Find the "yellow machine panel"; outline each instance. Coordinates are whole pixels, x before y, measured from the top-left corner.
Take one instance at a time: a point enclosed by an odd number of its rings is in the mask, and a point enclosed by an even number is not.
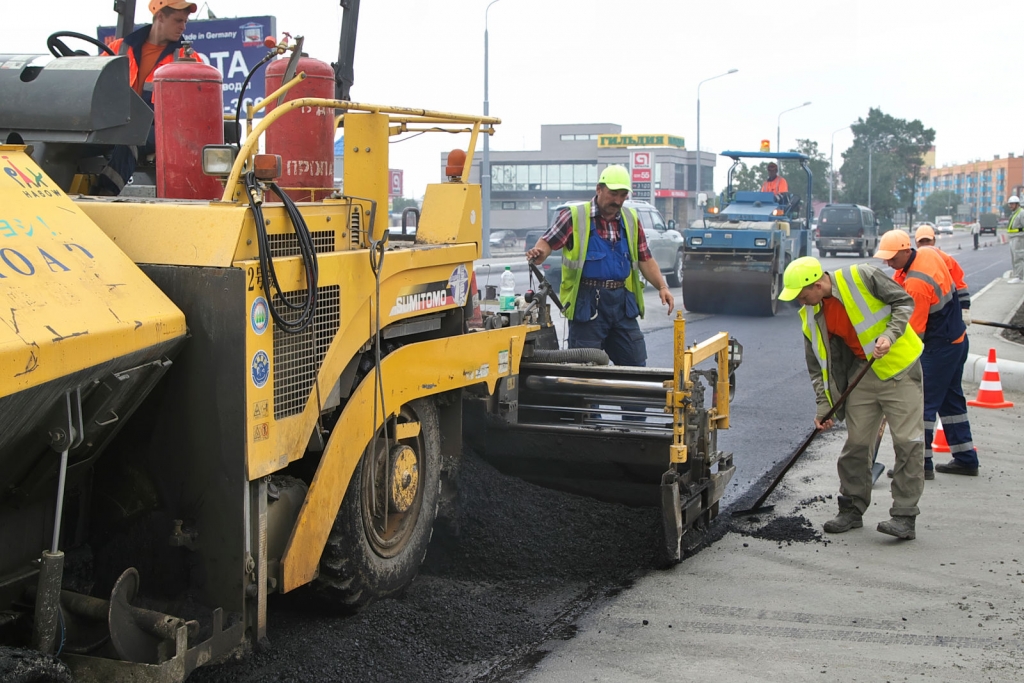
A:
[[[0,145],[0,283],[0,396],[5,396],[186,334],[185,316],[139,269],[35,164],[22,146]]]

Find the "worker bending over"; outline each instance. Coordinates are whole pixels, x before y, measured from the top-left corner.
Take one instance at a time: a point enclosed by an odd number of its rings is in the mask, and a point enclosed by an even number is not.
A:
[[[820,262],[811,256],[795,259],[784,271],[784,289],[778,297],[783,301],[796,300],[800,305],[807,366],[816,395],[817,413],[814,422],[816,429],[829,429],[834,420],[821,421],[871,356],[876,360],[836,413],[836,419],[846,419],[848,434],[836,467],[840,478],[839,515],[823,525],[827,533],[841,533],[863,526],[862,517],[871,503],[873,450],[883,415],[888,420],[897,458],[891,488],[891,519],[878,523],[877,531],[904,539],[915,539],[919,500],[923,490],[924,439],[922,369],[919,360],[923,342],[908,325],[915,306],[912,298],[878,268],[864,264],[849,265],[833,273],[824,273]]]
[[[915,307],[909,324],[922,338],[924,345],[921,361],[924,379],[925,478],[934,479],[931,443],[937,415],[941,418],[945,435],[953,458],[949,463],[934,466],[934,470],[943,473],[978,476],[978,457],[973,443],[965,398],[962,389],[963,368],[968,355],[969,345],[959,299],[956,294],[954,281],[939,252],[933,248],[912,249],[908,235],[896,229],[884,234],[875,255],[896,271],[893,277],[914,299]]]

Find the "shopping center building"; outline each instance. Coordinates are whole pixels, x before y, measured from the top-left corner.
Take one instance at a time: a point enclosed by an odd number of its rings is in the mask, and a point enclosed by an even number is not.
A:
[[[593,197],[600,172],[608,165],[619,164],[631,168],[634,180],[634,198],[654,203],[666,220],[682,224],[699,215],[696,208],[697,182],[696,173],[697,153],[686,149],[683,137],[666,134],[623,134],[620,124],[554,124],[541,126],[540,150],[509,151],[489,150],[492,177],[490,230],[514,229],[520,231],[547,227],[551,221],[554,208],[566,202],[588,200]],[[712,193],[715,153],[702,152],[700,190]],[[482,153],[478,147],[473,159],[471,182],[479,182]],[[442,178],[447,154],[441,154]]]

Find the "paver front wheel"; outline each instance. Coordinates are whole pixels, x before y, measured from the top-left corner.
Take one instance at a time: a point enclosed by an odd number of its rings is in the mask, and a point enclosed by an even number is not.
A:
[[[383,598],[399,594],[414,578],[425,556],[436,516],[439,497],[441,456],[437,406],[432,399],[417,399],[403,406],[397,422],[413,428],[418,422],[418,432],[398,441],[390,439],[386,448],[382,433],[367,447],[353,475],[322,556],[317,586],[323,595],[340,606],[357,609]]]

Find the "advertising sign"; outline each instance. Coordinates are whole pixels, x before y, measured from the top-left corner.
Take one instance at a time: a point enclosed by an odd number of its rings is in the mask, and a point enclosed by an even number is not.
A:
[[[403,196],[403,171],[401,170],[389,169],[389,197],[399,197]]]
[[[630,153],[631,179],[632,190],[631,199],[650,201],[653,195],[653,155],[648,151],[634,151]]]
[[[235,114],[242,85],[250,69],[267,54],[268,49],[263,42],[265,38],[276,36],[276,18],[272,16],[259,16],[222,19],[189,21],[182,37],[182,41],[189,41],[201,60],[219,70],[223,80],[224,114]],[[242,111],[244,116],[246,104],[260,102],[265,95],[265,64],[252,77],[245,92]],[[115,26],[106,26],[97,28],[97,38],[107,44],[114,40]]]
[[[673,147],[685,149],[685,141],[684,137],[664,134],[626,135],[598,135],[598,148],[614,148],[652,146]]]

